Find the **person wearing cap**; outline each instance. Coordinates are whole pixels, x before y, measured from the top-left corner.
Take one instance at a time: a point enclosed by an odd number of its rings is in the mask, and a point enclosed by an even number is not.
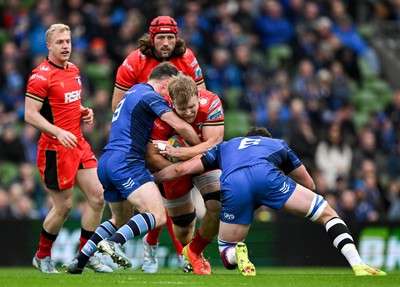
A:
[[[178,37],[178,27],[176,21],[169,16],[159,16],[152,20],[149,29],[149,33],[144,34],[138,41],[139,48],[130,53],[120,66],[117,72],[114,90],[112,100],[112,110],[114,111],[126,92],[135,84],[146,82],[151,70],[161,62],[168,61],[178,68],[182,73],[193,78],[197,85],[202,88],[206,88],[205,87],[202,71],[193,52],[185,45],[185,41]]]

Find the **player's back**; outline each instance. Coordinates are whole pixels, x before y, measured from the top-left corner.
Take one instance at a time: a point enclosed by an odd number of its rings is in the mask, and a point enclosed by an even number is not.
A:
[[[155,119],[171,109],[163,98],[159,94],[154,91],[153,87],[146,83],[133,86],[126,94],[118,105],[113,115],[109,141],[104,150],[117,150],[126,152],[138,158],[143,159],[147,142]]]
[[[241,168],[252,166],[259,164],[271,164],[271,168],[276,168],[281,169],[286,173],[301,165],[300,161],[283,140],[256,136],[249,137],[245,137],[235,138],[227,142],[223,142],[216,147],[209,151],[214,156],[216,157],[223,172],[221,180],[234,171]]]

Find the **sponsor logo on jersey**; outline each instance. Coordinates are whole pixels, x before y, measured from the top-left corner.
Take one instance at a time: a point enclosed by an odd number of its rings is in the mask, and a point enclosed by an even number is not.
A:
[[[202,71],[200,67],[197,67],[195,70],[195,77],[198,78],[201,76],[202,76]]]
[[[32,80],[34,79],[38,79],[42,81],[47,81],[47,78],[44,77],[38,74],[33,74],[30,79]]]
[[[218,118],[222,116],[222,108],[220,107],[216,109],[209,115],[208,115],[207,119],[210,120],[212,120]]]
[[[285,194],[289,191],[290,187],[285,181],[282,186],[279,190],[280,191],[284,194]]]
[[[154,127],[158,129],[159,130],[165,130],[165,128],[160,122],[156,121],[154,123]]]
[[[197,63],[197,59],[194,59],[190,65],[192,66],[190,67],[195,67],[193,66],[197,65],[198,61]]]
[[[241,141],[239,146],[238,149],[242,149],[250,147],[254,145],[258,145],[261,141],[261,139],[255,139],[247,138],[243,138]]]
[[[202,106],[203,106],[207,105],[208,101],[208,99],[204,98],[200,98],[199,104]]]
[[[125,59],[122,65],[128,68],[129,71],[133,72],[134,71],[133,67],[129,64],[127,60]]]
[[[81,97],[81,91],[80,89],[75,91],[69,92],[64,94],[65,96],[65,103],[69,103],[79,100]]]
[[[209,112],[213,109],[218,105],[220,104],[220,100],[218,99],[214,101],[213,101],[210,106],[208,110]]]
[[[228,220],[232,220],[235,219],[235,215],[224,212],[224,218]]]
[[[42,66],[41,65],[40,70],[45,71],[50,71],[50,67],[48,66]]]
[[[126,182],[122,184],[125,189],[133,187],[135,183],[131,177],[126,181]]]

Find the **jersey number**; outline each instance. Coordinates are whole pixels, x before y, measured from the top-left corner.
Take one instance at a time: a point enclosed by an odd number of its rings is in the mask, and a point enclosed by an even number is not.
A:
[[[245,139],[242,139],[238,148],[239,149],[243,149],[249,147],[253,145],[257,145],[259,144],[261,140],[259,139],[243,138]]]
[[[114,113],[112,118],[112,122],[116,121],[119,117],[120,113],[120,111],[126,99],[127,98],[125,98],[121,100],[118,105]]]

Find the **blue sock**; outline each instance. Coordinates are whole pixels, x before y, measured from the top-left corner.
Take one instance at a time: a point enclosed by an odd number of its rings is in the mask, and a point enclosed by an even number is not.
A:
[[[106,239],[113,235],[116,231],[116,228],[110,221],[106,221],[101,224],[83,247],[81,251],[78,255],[77,257],[78,263],[79,261],[78,266],[79,268],[83,268],[86,264],[89,259],[97,250],[97,245],[101,240]]]
[[[142,233],[146,233],[150,230],[155,228],[155,218],[152,213],[146,212],[148,213],[142,213],[134,216],[111,237],[108,240],[113,241],[122,245],[128,240],[141,234]]]

